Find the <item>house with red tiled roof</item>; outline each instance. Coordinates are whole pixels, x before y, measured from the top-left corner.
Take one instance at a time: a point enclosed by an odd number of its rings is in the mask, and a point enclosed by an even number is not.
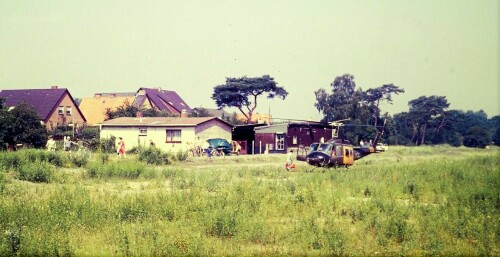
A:
[[[163,150],[183,150],[191,148],[195,144],[205,141],[212,138],[222,138],[231,141],[232,125],[216,117],[121,117],[112,120],[104,121],[101,125],[101,139],[110,138],[112,135],[116,138],[122,137],[125,142],[125,146],[127,150],[139,146],[145,146],[152,142],[158,147]]]
[[[100,124],[107,119],[105,114],[107,109],[114,111],[119,107],[125,105],[126,102],[137,107],[145,109],[154,109],[160,111],[164,111],[171,114],[180,116],[184,109],[188,115],[192,110],[189,106],[176,92],[168,90],[163,90],[159,88],[140,88],[136,93],[97,93],[92,97],[83,98],[79,106],[82,112],[88,119],[87,124],[92,125]]]
[[[134,104],[139,107],[150,108],[155,109],[161,111],[165,111],[172,114],[181,114],[182,110],[186,110],[187,113],[191,113],[191,109],[185,101],[174,91],[167,90],[163,90],[160,88],[141,88],[137,91]]]
[[[55,85],[50,89],[31,89],[9,90],[4,90],[0,91],[0,98],[6,98],[5,105],[8,107],[13,107],[23,102],[35,109],[43,125],[45,125],[48,130],[52,130],[59,126],[67,125],[72,126],[79,127],[86,123],[86,119],[78,107],[74,99],[66,88],[59,88]]]

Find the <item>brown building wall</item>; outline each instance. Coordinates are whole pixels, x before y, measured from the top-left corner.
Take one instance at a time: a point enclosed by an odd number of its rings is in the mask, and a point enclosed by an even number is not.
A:
[[[46,128],[50,130],[55,129],[59,125],[75,124],[75,128],[79,127],[83,125],[85,121],[78,108],[74,103],[68,94],[69,93],[65,93],[58,103],[55,104],[53,109],[46,120],[44,121]],[[62,114],[59,114],[59,107],[62,107]],[[68,113],[69,107],[71,108],[71,113]]]

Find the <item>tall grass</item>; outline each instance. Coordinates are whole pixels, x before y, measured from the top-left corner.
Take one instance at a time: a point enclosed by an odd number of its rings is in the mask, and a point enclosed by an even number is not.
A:
[[[462,153],[450,160],[444,160],[441,149],[430,148],[431,156],[410,155],[403,149],[403,160],[395,162],[399,153],[368,157],[373,162],[359,162],[349,169],[311,171],[310,167],[300,164],[295,172],[284,172],[282,165],[283,156],[255,157],[244,157],[244,163],[226,157],[227,162],[202,160],[192,163],[176,163],[156,169],[162,176],[145,178],[141,175],[154,168],[133,160],[114,160],[104,163],[89,163],[79,181],[66,184],[29,184],[7,181],[0,203],[0,250],[0,255],[121,255],[125,256],[188,255],[434,255],[499,255],[498,237],[500,213],[500,165],[497,152],[470,152],[460,149]],[[392,160],[385,163],[379,159]],[[113,180],[90,178],[112,178]]]

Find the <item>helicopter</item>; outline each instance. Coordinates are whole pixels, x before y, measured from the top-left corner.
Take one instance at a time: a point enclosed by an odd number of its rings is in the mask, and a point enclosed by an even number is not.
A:
[[[299,161],[304,161],[310,165],[317,167],[332,168],[343,167],[347,168],[355,163],[355,161],[374,153],[379,152],[376,146],[381,137],[384,132],[386,120],[383,124],[382,129],[378,131],[373,141],[368,144],[359,146],[353,146],[349,141],[339,137],[340,128],[344,126],[343,122],[349,119],[330,122],[329,124],[334,128],[332,131],[332,138],[326,142],[318,142],[310,145],[309,149],[301,148],[297,153],[296,159]]]

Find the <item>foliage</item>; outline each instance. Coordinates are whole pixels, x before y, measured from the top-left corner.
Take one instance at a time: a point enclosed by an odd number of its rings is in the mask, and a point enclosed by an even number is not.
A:
[[[188,115],[191,117],[210,117],[212,116],[208,110],[204,108],[200,107],[196,108],[193,108],[190,114]]]
[[[285,99],[288,93],[283,87],[279,87],[272,77],[268,75],[263,75],[265,76],[249,78],[245,76],[240,78],[226,78],[226,82],[225,84],[214,87],[214,93],[212,94],[212,98],[216,103],[219,108],[228,107],[237,107],[243,115],[247,118],[247,123],[250,124],[252,120],[252,115],[257,106],[257,100],[259,96],[264,95],[269,99],[273,99],[276,97],[283,99]]]
[[[64,166],[65,159],[63,155],[59,152],[51,152],[43,150],[33,149],[25,149],[18,151],[14,152],[10,152],[0,155],[0,167],[6,169],[11,169],[15,170],[19,169],[22,165],[33,162],[37,161],[42,162],[46,162],[58,167]]]
[[[41,161],[37,160],[35,161],[26,163],[20,166],[17,178],[21,180],[24,180],[32,182],[39,182],[37,183],[43,182],[47,183],[50,182],[55,172],[54,166],[46,162]]]
[[[80,255],[103,256],[113,255],[156,256],[284,256],[331,256],[391,255],[421,256],[436,255],[497,256],[500,251],[497,238],[500,216],[498,209],[499,167],[498,148],[487,150],[442,146],[396,147],[367,161],[358,162],[348,170],[321,170],[299,165],[294,173],[285,173],[281,163],[283,155],[255,156],[240,156],[220,161],[201,159],[162,167],[163,177],[145,176],[148,165],[132,160],[112,160],[104,166],[92,161],[89,166],[96,165],[94,178],[105,178],[89,181],[89,176],[74,176],[76,169],[58,169],[56,173],[65,173],[73,179],[57,184],[7,183],[0,201],[0,256],[39,256]],[[147,167],[138,175],[132,175],[136,165]]]
[[[94,140],[99,139],[100,135],[99,127],[84,127],[81,131],[79,135],[83,140]]]
[[[165,152],[164,153],[161,149],[154,147],[147,147],[149,148],[144,148],[139,151],[139,154],[138,159],[149,164],[161,165],[164,164],[170,164],[174,158],[174,157],[171,153]]]
[[[91,178],[107,178],[111,177],[132,178],[138,178],[142,173],[146,172],[147,168],[144,164],[134,161],[118,161],[120,162],[103,163],[105,164],[99,163],[92,163],[87,166],[87,176]]]
[[[118,107],[114,110],[107,108],[105,112],[106,120],[108,120],[120,117],[136,117],[138,113],[142,113],[143,117],[173,117],[179,115],[172,114],[165,111],[161,111],[154,109],[150,109],[140,108],[136,105],[132,104],[126,99],[122,105]]]
[[[33,108],[24,103],[20,103],[9,111],[4,108],[4,106],[0,106],[0,143],[7,143],[11,145],[22,144],[29,145],[38,148],[44,147],[47,139],[47,131],[41,124],[37,113]],[[1,102],[0,105],[4,105]]]
[[[466,133],[463,142],[465,146],[470,147],[484,147],[490,144],[491,142],[491,136],[487,130],[481,127],[477,126],[472,126],[474,127],[469,128]]]

